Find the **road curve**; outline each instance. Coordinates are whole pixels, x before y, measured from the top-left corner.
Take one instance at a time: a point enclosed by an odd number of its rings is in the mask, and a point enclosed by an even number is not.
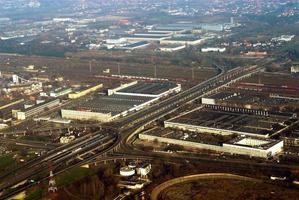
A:
[[[180,177],[172,179],[161,184],[155,187],[151,193],[151,200],[158,200],[160,193],[167,188],[177,184],[204,179],[231,179],[245,181],[255,182],[259,182],[262,181],[254,178],[253,178],[242,176],[232,174],[224,173],[205,173],[203,174],[198,174]]]

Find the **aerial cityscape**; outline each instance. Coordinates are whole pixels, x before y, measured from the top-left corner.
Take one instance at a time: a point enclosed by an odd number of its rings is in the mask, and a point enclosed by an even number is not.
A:
[[[0,200],[213,200],[299,200],[299,0],[91,0],[0,0]]]

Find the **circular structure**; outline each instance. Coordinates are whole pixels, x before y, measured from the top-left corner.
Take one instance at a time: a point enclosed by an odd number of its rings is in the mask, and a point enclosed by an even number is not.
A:
[[[151,200],[158,200],[161,193],[163,191],[168,188],[172,187],[172,186],[185,183],[195,181],[202,179],[230,179],[243,181],[260,182],[262,182],[260,180],[252,178],[241,176],[231,174],[221,173],[207,173],[205,174],[199,174],[181,177],[176,178],[165,182],[159,185],[154,188],[151,194]]]
[[[261,179],[257,179],[241,176],[230,174],[211,173],[207,174],[200,174],[176,178],[165,182],[155,187],[151,194],[151,200],[184,200],[188,199],[199,200],[230,200],[234,199],[251,200],[261,199],[274,200],[280,199],[281,200],[298,199],[299,191],[296,187],[288,187],[284,184],[278,184],[275,182]]]
[[[129,163],[128,166],[129,167],[133,169],[135,169],[137,166],[136,162],[133,161]]]
[[[135,174],[135,170],[129,167],[122,167],[120,170],[120,175],[123,176],[128,177],[129,176],[133,176]]]

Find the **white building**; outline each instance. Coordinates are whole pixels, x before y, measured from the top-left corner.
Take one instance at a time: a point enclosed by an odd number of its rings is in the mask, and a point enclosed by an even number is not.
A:
[[[135,169],[133,169],[129,167],[125,166],[127,167],[122,167],[120,170],[120,175],[126,177],[133,176],[135,173]]]
[[[202,48],[201,51],[204,52],[218,52],[222,53],[226,51],[226,48],[211,47],[206,47],[208,48]]]
[[[17,119],[20,120],[24,120],[29,117],[36,115],[42,114],[45,110],[50,109],[59,105],[60,105],[60,101],[59,99],[56,99],[48,101],[38,104],[37,104],[33,106],[29,107],[17,112],[16,115]]]
[[[186,45],[179,45],[175,46],[168,46],[160,47],[159,50],[163,52],[175,52],[186,48]]]
[[[183,146],[188,148],[197,149],[203,149],[218,152],[222,152],[230,154],[244,155],[252,157],[268,158],[274,156],[279,153],[283,151],[284,142],[281,140],[257,139],[248,137],[244,138],[245,137],[238,138],[228,143],[218,144],[220,145],[210,144],[198,141],[192,141],[192,139],[182,139],[178,138],[166,137],[149,133],[153,130],[150,130],[139,134],[139,138],[142,140],[151,141],[156,141],[167,144],[173,144]]]
[[[272,41],[281,42],[288,42],[292,41],[292,39],[296,36],[294,35],[281,35],[280,37],[272,38]]]
[[[203,38],[191,38],[185,37],[187,38],[181,37],[177,37],[179,38],[174,37],[174,38],[165,39],[161,41],[160,40],[160,44],[165,45],[188,45],[193,46],[201,44],[206,40]]]
[[[147,176],[151,171],[152,167],[150,163],[142,163],[141,165],[136,167],[136,170],[137,174],[141,176],[142,177],[147,177]]]
[[[65,136],[64,138],[64,136],[60,138],[60,143],[63,144],[67,144],[74,140],[75,140],[75,136],[71,135],[72,136]]]
[[[291,73],[299,73],[299,66],[292,66],[291,69]]]

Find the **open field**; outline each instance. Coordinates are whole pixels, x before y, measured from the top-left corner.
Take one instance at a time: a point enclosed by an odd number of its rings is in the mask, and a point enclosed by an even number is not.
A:
[[[268,84],[272,84],[277,85],[275,84],[283,85],[287,85],[298,86],[299,84],[299,79],[298,77],[284,74],[270,73],[260,73],[246,80],[246,82],[253,83]]]
[[[103,59],[101,56],[94,59],[85,58],[84,55],[76,56],[69,58],[57,58],[33,56],[0,56],[0,71],[13,71],[15,72],[22,71],[22,67],[30,65],[35,65],[36,69],[43,70],[51,76],[63,76],[67,79],[81,81],[79,80],[86,81],[87,78],[90,81],[98,80],[99,78],[90,79],[96,75],[104,75],[103,70],[110,69],[110,74],[114,74],[151,77],[164,78],[175,80],[179,80],[187,82],[200,82],[207,79],[217,73],[214,69],[209,67],[205,68],[198,68],[199,66],[195,67],[192,73],[192,68],[180,66],[167,62],[168,57],[163,61],[157,60],[154,64],[149,62],[144,55],[143,59],[139,57],[135,59],[125,58],[116,54],[113,54],[113,59]]]

